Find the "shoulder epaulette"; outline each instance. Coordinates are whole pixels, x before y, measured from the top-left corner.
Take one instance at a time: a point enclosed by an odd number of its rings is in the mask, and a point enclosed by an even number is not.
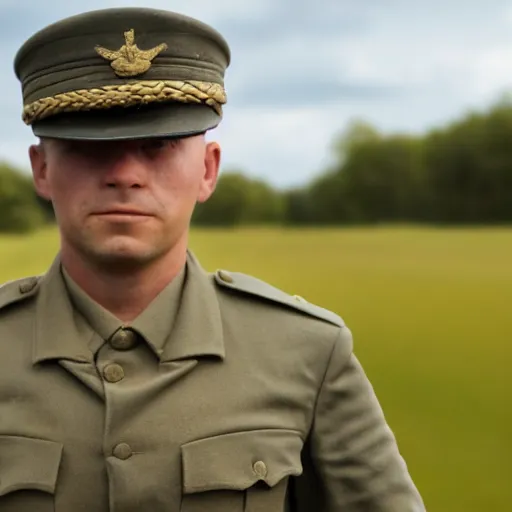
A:
[[[29,297],[37,293],[39,281],[39,277],[34,276],[6,282],[6,283],[0,285],[0,310],[9,305]]]
[[[225,270],[218,270],[214,273],[215,281],[221,286],[255,296],[287,306],[338,326],[343,327],[345,324],[342,318],[333,312],[308,302],[298,295],[290,295],[279,289],[261,280],[246,274],[234,272],[229,272]]]

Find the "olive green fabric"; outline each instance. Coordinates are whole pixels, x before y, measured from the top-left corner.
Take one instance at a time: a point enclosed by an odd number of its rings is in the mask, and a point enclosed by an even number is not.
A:
[[[145,8],[116,8],[88,12],[61,20],[42,29],[27,40],[17,52],[14,62],[15,73],[22,85],[24,105],[63,93],[136,83],[140,81],[195,81],[213,83],[224,87],[224,74],[230,62],[230,49],[224,38],[213,28],[195,19],[168,11]],[[32,127],[35,135],[59,138],[90,139],[120,139],[159,136],[180,136],[203,132],[217,126],[221,120],[221,115],[206,104],[185,104],[172,101],[150,107],[142,97],[136,106],[108,108],[104,110],[74,113],[60,113],[34,123]],[[95,48],[100,47],[114,52],[126,44],[126,32],[134,30],[135,44],[140,51],[148,51],[166,45],[151,61],[149,70],[130,76],[119,76],[108,59],[101,56]]]
[[[58,256],[49,271],[37,280],[29,278],[0,287],[0,511],[5,512],[75,512],[79,511],[226,512],[419,512],[425,510],[371,386],[353,351],[352,333],[340,318],[243,274],[219,272],[212,275],[204,271],[193,254],[189,253],[181,287],[170,285],[141,316],[145,321],[147,310],[169,320],[170,330],[161,352],[156,353],[147,343],[140,343],[129,350],[118,350],[103,342],[95,357],[90,349],[92,338],[102,338],[86,319],[89,314],[78,314],[68,293]],[[180,305],[175,311],[176,296]]]
[[[130,323],[130,327],[137,332],[157,355],[161,354],[172,329],[179,308],[186,271],[185,266],[178,274],[134,321]],[[127,326],[117,318],[87,295],[74,281],[63,267],[62,269],[64,281],[76,314],[81,314],[91,327],[99,336],[92,339],[90,347],[94,355],[116,332]],[[165,316],[160,313],[166,311]]]

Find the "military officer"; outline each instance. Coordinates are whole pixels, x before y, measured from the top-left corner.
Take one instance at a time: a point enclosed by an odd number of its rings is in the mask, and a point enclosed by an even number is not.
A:
[[[354,353],[351,332],[338,315],[293,297],[256,278],[232,271],[205,272],[188,246],[189,221],[196,203],[206,201],[214,190],[220,163],[220,146],[205,139],[205,133],[220,124],[226,99],[224,76],[231,59],[225,39],[210,26],[178,14],[158,10],[128,8],[93,11],[59,21],[30,37],[15,56],[15,70],[23,90],[23,119],[39,140],[29,149],[36,191],[53,204],[60,233],[60,250],[45,274],[8,283],[0,289],[0,511],[5,512],[199,512],[417,512],[425,510],[372,388]]]

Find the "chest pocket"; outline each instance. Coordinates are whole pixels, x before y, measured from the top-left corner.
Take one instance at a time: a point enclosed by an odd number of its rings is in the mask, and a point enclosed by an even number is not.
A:
[[[54,496],[62,452],[62,445],[55,442],[32,438],[0,435],[0,512],[55,512]]]
[[[303,443],[299,433],[291,430],[271,429],[232,433],[195,441],[182,446],[183,494],[181,512],[269,512],[284,512],[285,506],[287,483],[290,476],[297,476],[303,473],[300,456]]]

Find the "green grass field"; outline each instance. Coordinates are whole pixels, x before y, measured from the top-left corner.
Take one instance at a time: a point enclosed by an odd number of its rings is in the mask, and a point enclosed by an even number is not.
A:
[[[356,351],[375,387],[415,480],[431,512],[506,512],[512,509],[512,435],[512,405],[509,375],[512,359],[512,229],[461,229],[379,228],[374,229],[318,230],[296,230],[248,229],[236,231],[194,231],[190,245],[206,269],[225,268],[254,274],[291,293],[333,310],[342,316],[354,333]],[[58,241],[55,231],[45,231],[31,237],[0,237],[0,281],[44,271],[54,256]]]

